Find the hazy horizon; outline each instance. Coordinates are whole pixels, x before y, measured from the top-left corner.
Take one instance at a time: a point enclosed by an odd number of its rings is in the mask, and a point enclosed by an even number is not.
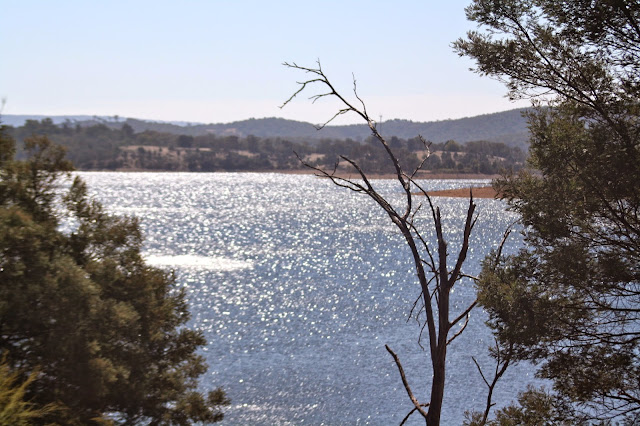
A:
[[[31,114],[11,113],[13,114],[0,114],[0,123],[5,124],[2,117],[20,117],[20,119],[39,119],[52,118],[56,124],[64,122],[64,118],[82,117],[83,119],[90,120],[96,118],[109,122],[115,122],[116,116],[118,122],[124,122],[129,119],[147,122],[166,123],[185,126],[190,125],[223,125],[252,120],[282,119],[295,121],[312,124],[318,124],[315,122],[292,119],[281,117],[251,117],[244,119],[222,122],[204,122],[177,120],[162,120],[146,118],[115,115],[75,114],[62,114],[58,115],[40,114],[35,113]],[[496,114],[524,108],[526,107],[515,107],[500,111],[482,113],[460,117],[425,121],[420,121],[402,118],[395,118],[383,119],[383,123],[393,121],[408,121],[416,123],[451,121],[480,116]],[[360,122],[346,123],[331,123],[327,126],[358,125],[367,125],[361,120]],[[8,120],[14,122],[16,120]]]
[[[421,122],[462,118],[528,106],[527,101],[509,102],[503,84],[469,71],[474,63],[452,51],[451,43],[476,26],[466,20],[464,9],[471,0],[457,0],[435,4],[413,0],[392,4],[380,1],[326,1],[320,8],[286,0],[269,3],[252,0],[229,2],[195,0],[184,3],[116,0],[106,3],[72,1],[50,2],[26,0],[19,2],[5,2],[0,20],[0,37],[7,41],[0,46],[5,66],[0,68],[0,98],[6,98],[5,115],[86,115],[139,117],[146,120],[209,123],[228,123],[247,119],[275,117],[314,123],[324,122],[336,112],[338,106],[328,99],[312,104],[304,95],[281,110],[282,103],[298,88],[296,81],[304,80],[305,74],[281,65],[285,60],[312,68],[319,58],[327,75],[342,94],[351,95],[354,75],[372,118],[386,120],[392,117]],[[359,124],[357,116],[340,116],[336,124]]]

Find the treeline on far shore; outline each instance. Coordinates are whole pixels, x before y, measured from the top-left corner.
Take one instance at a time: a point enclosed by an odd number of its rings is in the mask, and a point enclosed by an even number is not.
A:
[[[183,171],[204,172],[227,171],[289,171],[303,168],[298,156],[311,165],[332,169],[341,155],[355,161],[368,173],[393,173],[384,149],[373,138],[360,141],[349,139],[292,140],[281,138],[260,138],[252,136],[243,137],[211,134],[195,136],[149,131],[135,133],[132,127],[125,123],[118,130],[102,124],[83,126],[67,124],[56,125],[49,119],[38,120],[27,120],[23,126],[8,128],[18,142],[35,135],[46,135],[55,143],[67,147],[67,156],[79,170],[116,170]],[[424,170],[441,173],[495,174],[510,170],[517,170],[525,165],[526,153],[518,147],[512,147],[500,142],[478,141],[463,143],[450,140],[444,143],[434,143],[429,146],[430,155],[423,165]],[[411,170],[418,166],[428,152],[417,134],[415,138],[405,139],[392,136],[388,138],[389,144],[405,170]],[[340,167],[346,166],[343,161]]]

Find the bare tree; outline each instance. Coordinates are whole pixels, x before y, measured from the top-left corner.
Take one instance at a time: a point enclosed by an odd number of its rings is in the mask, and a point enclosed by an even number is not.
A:
[[[317,176],[328,179],[336,185],[369,196],[382,208],[402,235],[411,252],[421,294],[411,311],[418,319],[423,311],[426,316],[421,330],[426,329],[429,342],[429,350],[433,375],[428,402],[421,402],[416,396],[408,382],[400,360],[394,351],[386,345],[387,351],[391,354],[398,369],[405,389],[414,407],[404,419],[403,423],[415,412],[419,412],[430,426],[439,424],[444,393],[447,349],[450,343],[460,335],[468,324],[470,311],[476,306],[475,300],[460,312],[452,313],[450,307],[450,295],[457,282],[465,278],[474,278],[462,272],[469,246],[469,238],[477,219],[475,212],[476,206],[470,193],[463,233],[462,244],[450,268],[448,246],[444,235],[440,209],[434,205],[426,191],[415,178],[430,154],[429,145],[421,136],[426,152],[420,164],[409,173],[405,172],[384,137],[380,134],[376,123],[367,112],[366,105],[358,95],[355,78],[353,80],[353,92],[357,101],[357,106],[350,102],[337,91],[324,73],[318,60],[316,68],[309,68],[286,62],[284,66],[307,73],[311,77],[299,83],[300,87],[282,106],[287,105],[298,95],[312,86],[319,86],[323,91],[310,97],[313,102],[326,97],[338,98],[342,107],[326,122],[316,127],[321,129],[340,115],[354,113],[361,117],[368,125],[374,138],[382,145],[394,167],[395,176],[403,191],[403,205],[398,209],[375,189],[370,179],[358,164],[345,156],[341,156],[333,170],[326,170],[312,165],[302,158],[298,157],[305,166],[315,170]],[[416,218],[424,204],[415,200],[416,197],[424,198],[435,229],[437,247],[432,247],[423,230],[417,226]],[[353,170],[356,178],[352,179],[336,172],[340,161],[346,162]],[[492,405],[489,395],[486,414]],[[493,390],[494,383],[488,389]]]

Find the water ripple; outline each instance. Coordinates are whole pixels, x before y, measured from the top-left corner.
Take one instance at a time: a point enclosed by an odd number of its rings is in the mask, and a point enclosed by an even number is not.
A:
[[[116,173],[94,172],[80,174],[88,181],[89,187],[111,212],[139,216],[146,237],[145,252],[149,263],[174,269],[180,286],[185,287],[192,315],[190,326],[202,330],[209,344],[201,351],[211,367],[201,384],[203,390],[222,385],[234,403],[226,415],[225,424],[398,424],[412,407],[384,345],[388,344],[399,354],[420,399],[427,398],[429,373],[428,355],[418,345],[419,326],[406,318],[420,291],[405,243],[384,214],[372,201],[311,176],[239,173],[201,174],[175,173]],[[476,309],[466,331],[452,345],[449,354],[444,416],[448,424],[461,424],[465,410],[482,407],[485,387],[470,356],[490,366],[485,347],[493,341],[484,323],[487,315]],[[479,219],[472,234],[466,272],[476,274],[485,255],[498,244],[507,225],[514,219],[499,201],[477,199]],[[438,197],[451,254],[460,246],[468,200]],[[498,404],[508,402],[532,379],[532,369],[527,366],[514,370],[496,389]],[[462,281],[452,295],[452,317],[476,297],[472,283]],[[403,194],[395,181],[373,182],[395,205],[401,205]],[[487,184],[484,180],[423,182],[428,190]],[[430,241],[435,239],[431,218],[425,213],[416,219]],[[508,253],[520,245],[517,235],[504,250]]]

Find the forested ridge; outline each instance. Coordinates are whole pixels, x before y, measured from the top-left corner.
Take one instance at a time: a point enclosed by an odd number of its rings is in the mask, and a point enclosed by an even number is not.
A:
[[[241,138],[253,135],[262,138],[283,138],[294,141],[304,140],[312,144],[322,139],[351,139],[362,141],[370,135],[368,127],[362,124],[340,125],[329,125],[319,131],[310,123],[278,118],[255,118],[227,123],[204,124],[200,123],[162,122],[120,117],[76,116],[3,115],[3,123],[15,127],[24,125],[27,120],[40,121],[50,117],[54,123],[60,125],[88,127],[98,124],[103,124],[112,129],[119,129],[126,123],[137,133],[152,131],[177,135],[201,136],[212,134],[223,136],[236,136]],[[445,142],[449,140],[464,142],[483,140],[494,142],[502,142],[510,146],[526,147],[529,134],[526,118],[522,115],[528,110],[520,108],[506,111],[456,119],[422,122],[398,119],[385,120],[378,126],[385,135],[407,139],[422,135],[425,139],[435,142]]]
[[[333,166],[341,155],[345,155],[361,164],[366,171],[373,173],[388,173],[393,171],[385,156],[384,150],[370,138],[362,140],[325,138],[318,140],[299,138],[265,137],[209,134],[194,136],[185,134],[177,135],[169,132],[147,131],[137,132],[127,122],[116,127],[101,123],[86,126],[66,124],[56,125],[50,117],[42,120],[27,120],[22,127],[9,127],[10,133],[20,142],[34,135],[47,135],[53,142],[67,148],[68,157],[79,170],[140,170],[210,172],[223,171],[288,171],[302,168],[299,157],[311,164],[318,166]],[[459,143],[453,140],[432,143],[428,152],[417,134],[410,138],[390,137],[390,143],[401,162],[408,169],[415,168],[428,153],[424,169],[431,172],[450,173],[496,174],[508,170],[518,170],[523,166],[526,156],[521,148],[513,147],[501,142],[483,141],[474,141]]]

